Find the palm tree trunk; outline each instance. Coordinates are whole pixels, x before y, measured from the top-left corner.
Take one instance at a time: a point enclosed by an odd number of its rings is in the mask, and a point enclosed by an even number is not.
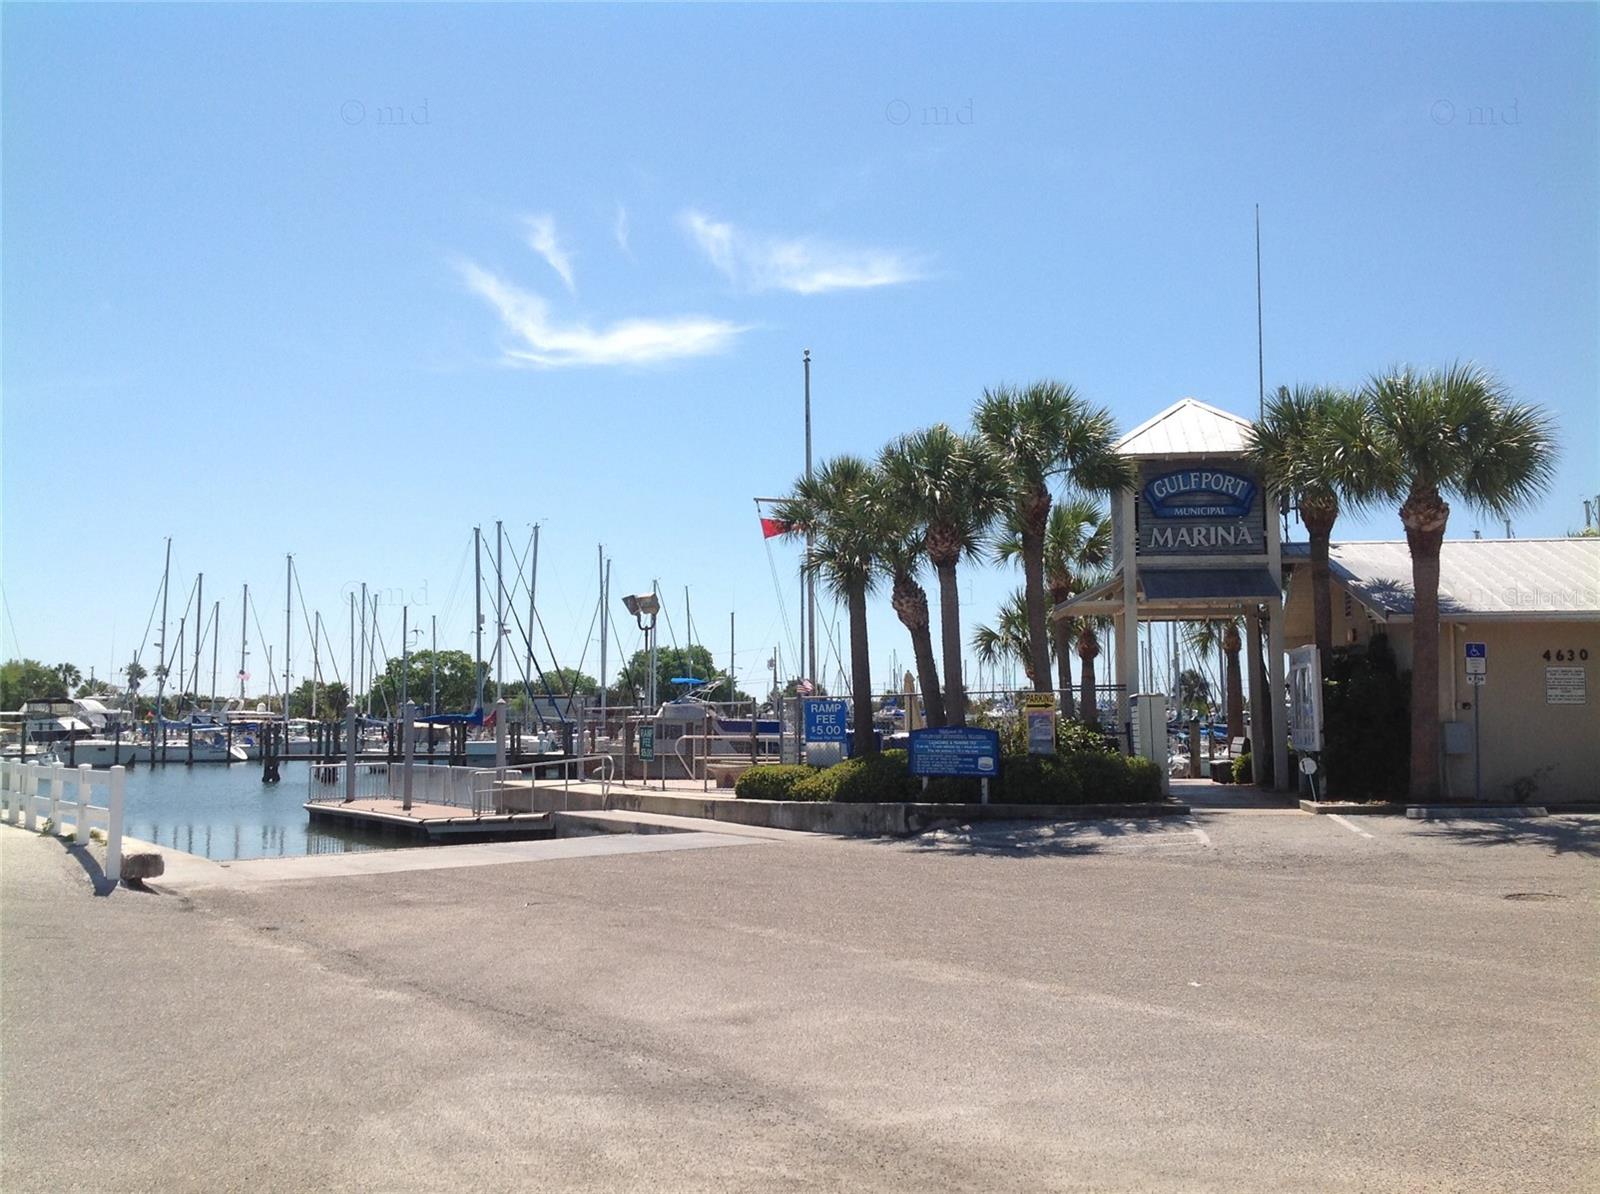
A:
[[[1049,645],[1044,568],[1044,542],[1051,501],[1048,489],[1041,484],[1027,500],[1022,521],[1021,543],[1024,567],[1025,593],[1028,617],[1030,662],[1033,675],[1037,677],[1049,676]]]
[[[1063,620],[1052,620],[1051,627],[1057,663],[1057,681],[1061,704],[1061,716],[1068,718],[1074,717],[1073,685],[1071,669],[1072,647],[1072,637],[1070,625]]]
[[[1314,640],[1318,649],[1321,672],[1325,677],[1329,672],[1333,643],[1329,552],[1331,536],[1338,512],[1337,505],[1303,503],[1300,512],[1309,537],[1314,618]]]
[[[952,562],[937,562],[935,566],[939,584],[946,724],[955,727],[965,726],[966,696],[962,666],[962,646],[960,632],[960,611],[956,564]]]
[[[913,651],[923,703],[925,720],[928,727],[937,728],[947,724],[945,705],[932,643],[930,626],[923,624],[912,632]]]
[[[1081,685],[1079,707],[1083,724],[1090,727],[1098,727],[1099,719],[1096,689],[1096,659],[1100,650],[1098,639],[1092,621],[1085,619],[1078,638],[1078,652],[1081,660],[1080,679]]]
[[[1412,491],[1400,511],[1413,564],[1413,582],[1410,798],[1421,803],[1437,799],[1439,792],[1439,618],[1438,597],[1441,548],[1450,508],[1436,491]]]
[[[927,596],[921,585],[907,573],[894,576],[892,604],[911,637],[915,664],[927,726],[937,728],[946,725],[945,708],[932,644]]]
[[[1230,744],[1235,740],[1244,736],[1244,704],[1241,659],[1241,643],[1237,625],[1231,623],[1224,629],[1223,648],[1226,659],[1226,674],[1227,732]]]
[[[1262,787],[1271,787],[1275,782],[1275,764],[1274,735],[1281,731],[1274,725],[1279,712],[1283,707],[1283,695],[1272,691],[1266,653],[1267,628],[1263,617],[1256,622],[1256,631],[1249,646],[1255,678],[1255,691],[1264,695],[1257,708],[1254,704],[1251,710],[1252,718],[1261,730],[1258,740],[1264,747],[1253,760],[1254,783]]]
[[[873,727],[872,692],[869,651],[866,595],[864,586],[852,586],[847,595],[851,654],[852,726],[854,738],[853,754],[858,757],[879,753]]]

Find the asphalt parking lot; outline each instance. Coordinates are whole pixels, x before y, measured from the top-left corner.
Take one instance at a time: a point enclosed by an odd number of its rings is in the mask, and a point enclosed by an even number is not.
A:
[[[1186,818],[1057,826],[950,827],[909,841],[750,837],[718,849],[649,848],[623,853],[533,851],[501,864],[95,895],[83,868],[61,844],[0,827],[5,1189],[581,1189],[1584,1190],[1596,1188],[1596,919],[1600,817],[1441,822],[1322,817],[1262,808],[1200,811]]]

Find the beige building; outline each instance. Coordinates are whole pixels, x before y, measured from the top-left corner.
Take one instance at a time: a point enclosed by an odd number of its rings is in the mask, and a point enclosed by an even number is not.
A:
[[[1441,723],[1443,793],[1447,799],[1472,800],[1475,789],[1472,727],[1476,713],[1480,729],[1482,797],[1489,801],[1506,801],[1515,782],[1532,779],[1534,803],[1600,800],[1600,538],[1451,540],[1443,544],[1440,565],[1440,676],[1438,710]],[[1402,670],[1411,667],[1412,562],[1405,541],[1333,543],[1330,551],[1334,645],[1365,645],[1375,632],[1386,632]],[[1289,648],[1313,639],[1312,593],[1306,545],[1296,543],[1282,547],[1288,581],[1284,641]],[[1484,684],[1476,687],[1469,678],[1467,644],[1480,644]]]

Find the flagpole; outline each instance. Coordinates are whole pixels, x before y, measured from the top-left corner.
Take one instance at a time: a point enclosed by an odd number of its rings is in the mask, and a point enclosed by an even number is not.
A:
[[[815,689],[817,668],[816,657],[815,582],[814,573],[808,569],[806,573],[805,598],[805,620],[807,677]],[[805,426],[805,475],[808,482],[812,479],[812,437],[811,414],[811,362],[809,348],[803,351]],[[812,554],[812,534],[808,528],[806,541],[808,563]]]

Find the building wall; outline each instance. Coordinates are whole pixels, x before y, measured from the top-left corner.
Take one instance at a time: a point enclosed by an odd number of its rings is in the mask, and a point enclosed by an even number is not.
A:
[[[1472,725],[1472,702],[1480,696],[1482,790],[1485,800],[1506,800],[1511,782],[1538,773],[1534,801],[1600,800],[1600,622],[1527,621],[1441,622],[1438,708],[1441,722],[1457,721]],[[1335,581],[1333,587],[1334,644],[1367,643],[1375,630],[1386,630],[1402,670],[1411,667],[1412,635],[1410,623],[1379,624]],[[1286,643],[1290,648],[1313,640],[1309,566],[1297,565],[1286,611]],[[1545,669],[1552,667],[1583,668],[1588,703],[1581,705],[1548,704]],[[1445,756],[1444,789],[1448,798],[1471,799],[1474,792],[1473,755]],[[1488,684],[1475,690],[1466,679],[1464,643],[1484,642],[1488,659]],[[1586,651],[1589,658],[1557,659],[1557,653],[1578,655]]]

